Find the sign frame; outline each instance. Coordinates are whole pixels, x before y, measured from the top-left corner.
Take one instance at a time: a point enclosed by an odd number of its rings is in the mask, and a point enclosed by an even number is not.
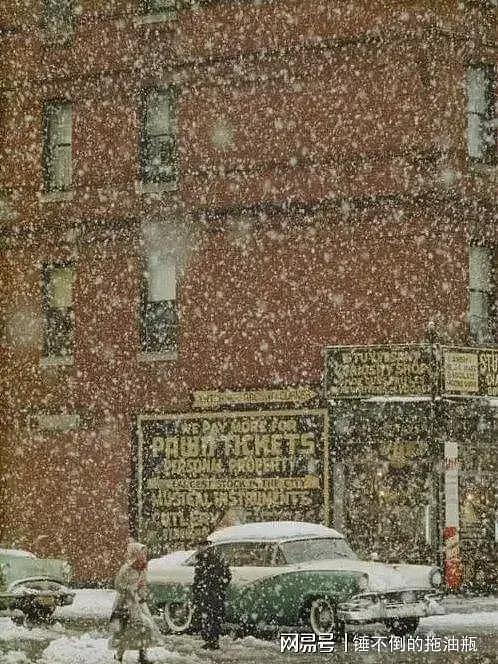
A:
[[[193,408],[206,411],[233,406],[242,407],[246,406],[251,407],[257,406],[262,404],[266,406],[275,404],[282,405],[294,403],[299,404],[317,400],[319,396],[319,392],[314,386],[306,384],[281,388],[234,390],[201,390],[193,392]]]
[[[364,400],[377,397],[389,396],[408,397],[418,397],[422,396],[430,398],[436,396],[439,385],[437,365],[437,358],[435,345],[428,342],[422,342],[420,343],[392,344],[358,345],[335,345],[326,347],[324,353],[324,371],[323,382],[325,399],[330,400]],[[366,353],[378,353],[382,352],[391,353],[406,351],[425,351],[428,357],[427,366],[429,374],[429,385],[426,391],[409,391],[402,394],[396,390],[387,390],[381,393],[371,390],[355,394],[345,394],[338,390],[337,394],[329,394],[329,357],[331,352],[338,351],[350,352],[355,350]]]
[[[136,465],[134,471],[134,475],[136,490],[136,530],[139,540],[142,534],[143,524],[143,483],[144,439],[142,423],[147,421],[172,420],[206,419],[211,420],[223,418],[230,419],[253,417],[295,416],[302,416],[311,415],[323,417],[322,447],[323,468],[322,472],[324,520],[326,526],[330,526],[330,449],[330,429],[329,412],[327,408],[302,408],[298,409],[287,408],[275,410],[215,411],[201,411],[139,414],[136,419],[137,433]]]
[[[451,398],[464,398],[468,399],[479,398],[492,398],[498,396],[498,394],[492,394],[484,392],[482,373],[480,370],[480,356],[484,353],[491,353],[495,355],[498,363],[498,347],[470,346],[446,346],[444,345],[440,347],[441,359],[441,396]],[[476,390],[471,392],[455,389],[446,389],[445,356],[445,352],[464,355],[475,356],[476,362],[475,374],[474,378],[476,382]]]

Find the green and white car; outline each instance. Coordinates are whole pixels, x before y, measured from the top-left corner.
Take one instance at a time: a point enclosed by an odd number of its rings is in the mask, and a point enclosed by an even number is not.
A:
[[[226,528],[215,532],[208,538],[231,567],[232,580],[227,593],[226,622],[247,631],[256,631],[269,627],[309,629],[318,634],[327,633],[342,634],[346,625],[362,625],[383,622],[396,634],[405,634],[416,630],[420,618],[444,612],[437,599],[443,576],[437,567],[414,565],[391,565],[359,560],[340,533],[321,525],[301,522],[279,521],[247,524]],[[164,626],[169,631],[181,633],[193,630],[191,595],[196,551],[180,551],[149,561],[148,582],[154,609],[163,616]]]
[[[31,622],[46,620],[51,617],[57,606],[70,605],[73,601],[74,593],[66,587],[71,580],[72,572],[69,563],[63,560],[38,558],[30,552],[14,549],[0,548],[0,611],[15,612],[21,611]]]

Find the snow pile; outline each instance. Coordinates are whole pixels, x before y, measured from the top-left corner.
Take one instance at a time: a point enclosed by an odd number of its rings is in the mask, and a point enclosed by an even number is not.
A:
[[[109,619],[115,597],[115,591],[105,589],[101,590],[97,589],[82,589],[76,591],[73,603],[71,605],[57,608],[55,614],[55,618],[68,619],[80,618],[85,619]]]
[[[107,648],[107,639],[99,639],[93,638],[89,635],[84,635],[80,637],[66,638],[62,638],[52,641],[49,646],[45,649],[38,664],[113,664],[113,652]]]
[[[276,641],[271,641],[271,642],[260,639],[253,636],[247,636],[242,639],[233,643],[233,648],[236,649],[240,648],[245,649],[253,648],[259,650],[263,649],[268,650],[279,650],[280,646]]]
[[[96,638],[88,634],[79,637],[67,638],[61,638],[54,641],[45,649],[38,664],[111,664],[115,663],[113,651],[108,649],[108,638]],[[147,656],[150,661],[160,664],[199,664],[201,660],[194,654],[184,655],[170,651],[163,647],[158,647],[147,650]],[[135,664],[137,660],[137,651],[126,651],[124,658],[124,664]]]
[[[442,603],[446,610],[446,613],[464,613],[487,612],[498,612],[498,595],[492,595],[488,596],[469,597],[461,596],[448,596],[443,599]]]
[[[30,663],[25,653],[15,650],[17,651],[10,651],[4,654],[0,654],[0,664],[30,664]]]
[[[421,627],[430,628],[439,633],[444,633],[448,631],[461,631],[463,626],[466,629],[474,629],[479,632],[484,631],[488,631],[498,632],[498,611],[490,611],[488,612],[480,612],[460,614],[448,614],[441,616],[433,616],[421,620]]]
[[[253,637],[248,637],[234,642],[225,636],[220,640],[221,650],[216,654],[208,654],[201,649],[203,642],[200,638],[191,636],[175,637],[166,637],[166,643],[164,647],[149,648],[146,655],[151,662],[159,664],[200,664],[212,661],[211,656],[217,660],[219,656],[224,660],[232,662],[247,662],[251,664],[264,661],[268,658],[272,658],[279,648],[276,642],[263,641]],[[113,651],[108,648],[108,637],[99,637],[88,633],[79,637],[65,637],[52,641],[44,651],[37,664],[111,664],[116,661],[113,658]],[[126,651],[123,664],[136,664],[137,658],[137,651]]]
[[[0,641],[13,641],[17,640],[44,641],[59,635],[60,631],[65,631],[59,626],[55,626],[48,629],[36,627],[32,629],[14,624],[9,618],[0,618]]]

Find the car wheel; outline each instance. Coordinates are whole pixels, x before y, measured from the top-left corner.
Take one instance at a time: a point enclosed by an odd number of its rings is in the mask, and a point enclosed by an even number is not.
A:
[[[192,604],[188,601],[179,601],[177,602],[172,602],[164,606],[164,623],[168,630],[177,634],[187,633],[192,626],[193,610]]]
[[[308,602],[303,611],[303,623],[316,634],[333,634],[336,640],[340,640],[344,633],[344,624],[338,620],[335,605],[328,599],[319,597]]]
[[[387,627],[394,635],[399,636],[404,636],[409,634],[413,634],[417,630],[419,623],[419,618],[398,618],[400,619],[395,619],[386,623]]]
[[[29,623],[48,622],[51,618],[55,610],[55,607],[49,607],[33,604],[22,609]]]

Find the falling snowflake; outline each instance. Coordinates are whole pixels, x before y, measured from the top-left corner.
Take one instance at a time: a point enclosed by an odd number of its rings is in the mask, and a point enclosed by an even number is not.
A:
[[[213,128],[211,136],[211,141],[216,148],[223,150],[231,149],[234,145],[234,127],[224,118],[220,118]]]

